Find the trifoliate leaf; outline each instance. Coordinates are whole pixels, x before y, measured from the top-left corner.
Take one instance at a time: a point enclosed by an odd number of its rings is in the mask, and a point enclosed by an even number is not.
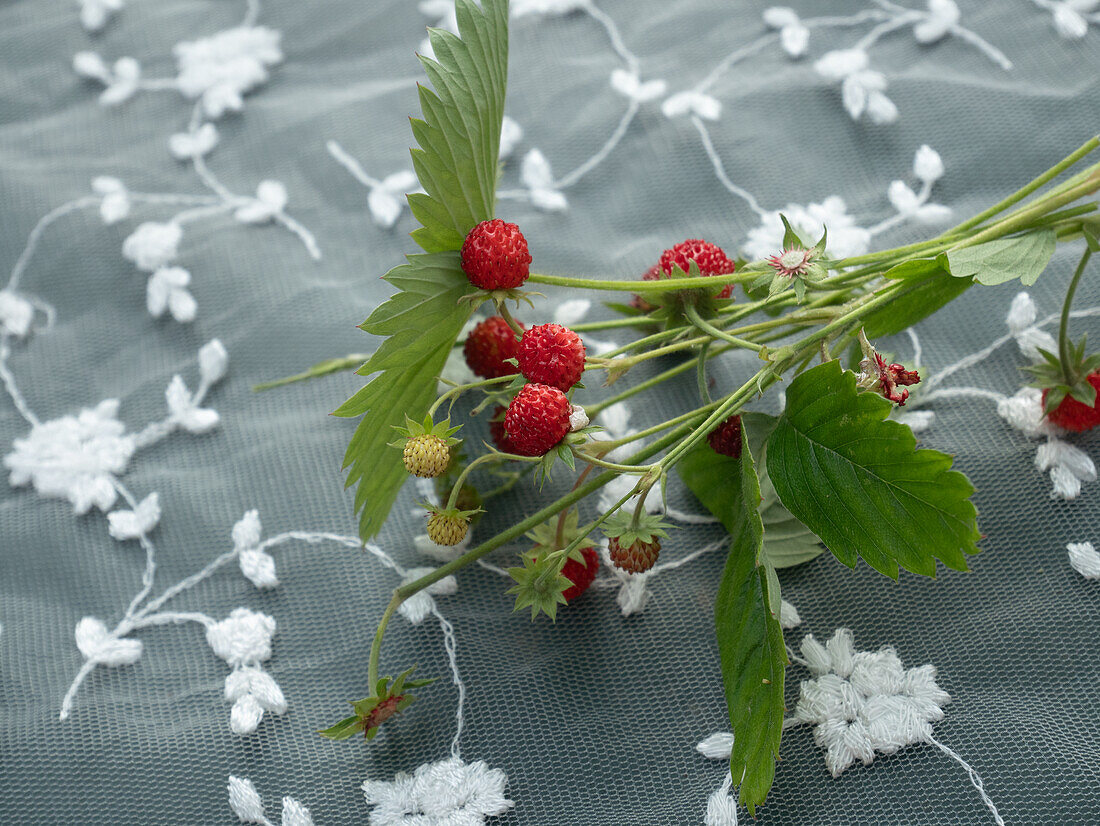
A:
[[[1018,278],[1024,286],[1031,286],[1045,269],[1054,252],[1057,240],[1054,229],[1039,229],[1014,237],[998,239],[974,246],[949,251],[939,256],[941,264],[955,277],[973,277],[977,283],[990,286],[1004,283]]]
[[[730,771],[735,783],[740,785],[739,801],[755,816],[755,807],[763,803],[772,784],[782,734],[785,668],[788,661],[778,614],[779,597],[777,579],[763,557],[763,525],[755,503],[760,502],[760,491],[746,434],[743,428],[742,456],[735,461],[736,471],[726,484],[734,492],[732,513],[728,514],[733,540],[718,589],[715,606],[715,622],[724,688],[734,740],[730,760]]]
[[[859,556],[883,574],[897,579],[899,566],[915,573],[935,576],[937,558],[950,568],[967,570],[965,555],[977,553],[978,530],[975,507],[969,498],[975,490],[964,474],[950,470],[953,458],[936,450],[916,449],[916,440],[908,426],[886,419],[893,406],[874,392],[858,392],[855,375],[833,360],[797,375],[787,392],[787,405],[767,443],[767,465],[771,479],[785,507],[817,534],[839,560],[852,568]]]
[[[387,337],[358,373],[375,378],[336,411],[339,416],[363,416],[345,454],[349,485],[357,485],[355,503],[360,515],[360,537],[366,541],[379,531],[406,477],[399,451],[387,446],[394,426],[403,425],[406,416],[421,419],[435,398],[437,379],[474,303],[461,300],[474,291],[461,269],[458,252],[470,228],[494,216],[500,134],[507,77],[508,35],[506,0],[456,0],[456,13],[461,36],[433,30],[430,35],[436,60],[421,58],[435,90],[419,88],[424,119],[413,119],[413,131],[420,147],[412,150],[414,167],[425,193],[409,196],[412,211],[422,225],[412,236],[428,254],[414,255],[384,276],[399,291],[377,308],[361,327],[368,333]]]

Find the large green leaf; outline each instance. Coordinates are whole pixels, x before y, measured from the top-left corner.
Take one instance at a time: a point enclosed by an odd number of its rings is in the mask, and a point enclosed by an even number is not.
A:
[[[833,360],[797,375],[787,392],[787,407],[768,440],[767,461],[770,477],[783,503],[794,515],[816,533],[839,560],[852,568],[859,556],[877,570],[896,579],[899,567],[920,574],[935,576],[937,557],[952,569],[967,570],[965,555],[977,553],[978,530],[974,505],[969,498],[975,489],[963,474],[950,470],[953,458],[936,450],[919,449],[909,427],[886,419],[893,406],[876,393],[858,391],[855,375]]]
[[[1048,264],[1055,250],[1057,238],[1053,229],[1038,229],[1019,236],[998,239],[981,244],[949,251],[939,256],[939,260],[953,276],[971,278],[983,285],[998,285],[1018,278],[1024,286],[1033,285]]]
[[[763,548],[769,563],[775,568],[791,567],[813,559],[825,550],[819,539],[782,504],[768,475],[764,461],[766,441],[776,423],[775,417],[760,413],[743,413],[742,423],[752,454],[761,460],[757,466],[761,498],[759,510],[764,529]],[[704,442],[687,454],[676,465],[679,475],[704,506],[732,533],[740,507],[741,487],[730,480],[736,480],[741,472],[739,460],[718,454]]]
[[[357,485],[355,504],[360,513],[360,535],[364,541],[378,533],[407,477],[399,450],[388,446],[394,435],[393,426],[405,424],[406,415],[419,422],[436,397],[437,379],[454,344],[472,310],[472,304],[459,300],[473,291],[460,266],[459,251],[466,234],[475,225],[494,216],[500,134],[506,88],[508,52],[508,0],[456,0],[460,36],[434,29],[429,33],[436,59],[420,58],[434,89],[419,87],[423,118],[411,120],[418,148],[412,149],[413,164],[425,192],[409,196],[410,208],[422,226],[412,236],[427,254],[410,255],[407,261],[384,276],[398,290],[361,325],[366,332],[386,338],[358,373],[374,378],[335,412],[340,416],[363,416],[344,456],[349,485]]]
[[[747,438],[743,430],[743,451],[735,472],[723,485],[733,491],[735,509],[729,516],[733,540],[716,596],[715,621],[723,683],[734,740],[730,760],[731,776],[740,786],[740,802],[755,815],[755,807],[763,803],[773,781],[782,733],[786,652],[778,616],[779,592],[774,570],[770,570],[763,552],[764,529],[758,509],[760,490]]]

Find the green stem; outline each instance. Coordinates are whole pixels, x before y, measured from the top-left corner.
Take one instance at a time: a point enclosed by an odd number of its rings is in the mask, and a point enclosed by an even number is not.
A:
[[[499,314],[508,324],[518,338],[522,338],[524,330],[513,317],[507,307],[504,300],[496,301],[496,307]]]
[[[754,279],[759,275],[759,271],[742,271],[723,275],[705,276],[705,283],[700,283],[699,277],[673,278],[663,278],[656,281],[632,280],[625,281],[615,280],[590,279],[540,274],[531,274],[528,278],[528,283],[538,283],[575,289],[585,289],[615,292],[654,293],[670,292],[679,290],[718,287],[729,284],[745,283]]]
[[[700,316],[696,307],[687,303],[684,307],[685,315],[698,329],[714,338],[725,341],[736,347],[760,352],[763,346],[744,339],[739,338],[715,327]]]
[[[510,382],[514,377],[514,373],[510,375],[478,381],[453,387],[438,397],[429,409],[428,414],[434,418],[436,412],[445,400],[452,397],[456,397],[469,390],[501,383]]]
[[[521,461],[531,463],[537,463],[541,457],[526,457],[517,455],[494,452],[490,452],[482,455],[468,464],[459,475],[452,488],[446,504],[446,509],[451,510],[455,508],[463,484],[473,470],[480,465],[492,461]]]
[[[629,474],[644,475],[652,469],[652,465],[633,466],[608,462],[581,451],[574,448],[572,452],[579,459],[591,465],[615,471],[622,474]]]
[[[251,389],[255,392],[260,392],[319,377],[347,370],[357,369],[361,366],[370,358],[370,354],[351,354],[345,357],[329,359],[318,363],[300,373],[257,384]]]
[[[1085,250],[1069,284],[1061,312],[1058,343],[1063,375],[1067,385],[1072,386],[1076,383],[1079,377],[1075,375],[1070,375],[1073,363],[1072,352],[1072,344],[1068,335],[1071,306],[1079,283],[1083,273],[1091,257],[1092,251],[1087,245]]]
[[[373,694],[378,681],[378,672],[381,644],[386,628],[391,617],[404,599],[395,591],[383,614],[375,633],[370,652],[368,667],[368,682],[369,690]]]

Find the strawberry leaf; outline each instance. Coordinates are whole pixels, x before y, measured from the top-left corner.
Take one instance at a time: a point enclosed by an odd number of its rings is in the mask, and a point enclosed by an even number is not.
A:
[[[934,577],[937,557],[952,569],[967,570],[965,555],[977,553],[978,530],[975,507],[969,498],[975,490],[964,474],[950,470],[953,458],[936,450],[919,449],[909,427],[886,419],[893,406],[878,394],[858,391],[855,375],[833,360],[797,375],[787,392],[787,407],[767,442],[767,467],[782,504],[815,533],[841,562],[853,568],[859,556],[879,572],[896,579],[900,568]]]
[[[756,466],[762,498],[759,509],[764,530],[763,545],[765,556],[774,568],[790,567],[814,559],[825,550],[816,535],[796,518],[781,502],[770,479],[764,459],[767,438],[776,424],[776,418],[760,413],[742,413],[741,419],[751,452],[760,461]],[[729,482],[739,475],[739,460],[719,454],[703,442],[687,454],[676,466],[681,478],[706,508],[732,533],[740,506],[740,487]]]
[[[951,250],[938,256],[940,262],[954,277],[973,277],[976,282],[988,286],[998,285],[1018,278],[1024,286],[1033,285],[1048,264],[1054,252],[1057,238],[1053,229],[1039,229],[1017,236],[998,239],[974,246]]]
[[[500,134],[507,77],[508,43],[507,0],[456,0],[456,12],[461,36],[434,30],[429,35],[437,59],[420,58],[435,89],[419,88],[423,117],[412,121],[413,133],[420,146],[412,150],[413,163],[424,193],[409,196],[411,210],[422,226],[412,236],[427,253],[414,255],[384,276],[399,291],[373,311],[361,329],[386,338],[358,373],[373,379],[334,413],[339,416],[363,416],[345,454],[348,486],[356,485],[355,505],[360,514],[360,535],[364,542],[378,533],[407,477],[399,451],[388,446],[394,428],[409,418],[420,420],[436,397],[437,379],[474,305],[462,299],[474,291],[460,267],[459,251],[466,234],[475,225],[494,216]]]
[[[760,489],[746,432],[742,429],[743,449],[740,459],[732,460],[736,468],[724,486],[730,489],[733,510],[727,514],[733,540],[718,589],[715,606],[715,622],[725,694],[734,738],[730,760],[731,776],[740,786],[740,802],[755,816],[755,807],[763,803],[772,784],[781,740],[784,706],[784,680],[787,657],[777,613],[768,606],[779,606],[778,583],[763,551],[764,528],[756,505],[760,500]]]

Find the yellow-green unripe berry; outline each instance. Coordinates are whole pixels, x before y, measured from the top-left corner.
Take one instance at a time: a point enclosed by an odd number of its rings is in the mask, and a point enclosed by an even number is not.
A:
[[[459,544],[466,536],[468,529],[468,520],[464,517],[444,512],[433,512],[429,517],[427,525],[427,533],[430,540],[437,545],[451,546]]]
[[[403,451],[403,459],[406,469],[412,474],[419,477],[438,477],[445,473],[450,463],[450,449],[445,439],[434,435],[423,434],[407,438]]]

